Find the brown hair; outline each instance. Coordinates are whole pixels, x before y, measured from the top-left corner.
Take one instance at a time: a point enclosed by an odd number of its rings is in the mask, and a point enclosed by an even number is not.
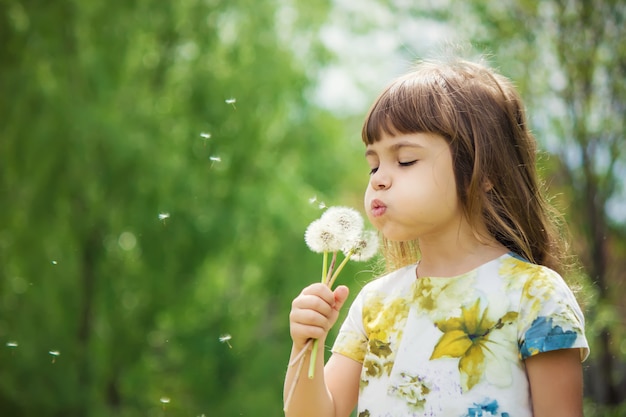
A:
[[[452,153],[458,198],[471,225],[481,217],[490,234],[511,251],[534,263],[544,265],[562,273],[562,256],[565,252],[564,240],[560,236],[556,212],[543,196],[536,169],[536,141],[528,127],[522,101],[512,83],[506,78],[484,65],[458,59],[446,62],[423,62],[414,70],[392,82],[375,101],[365,120],[362,131],[362,140],[369,145],[379,140],[383,134],[396,135],[422,132],[439,134],[448,141]],[[388,266],[398,267],[417,261],[419,249],[416,242],[394,242],[384,241],[383,249]]]

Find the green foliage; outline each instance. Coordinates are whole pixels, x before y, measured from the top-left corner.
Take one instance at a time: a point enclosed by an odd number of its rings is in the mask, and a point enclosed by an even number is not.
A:
[[[288,7],[288,14],[272,1],[201,1],[159,2],[140,0],[112,5],[104,2],[23,2],[6,0],[0,3],[1,113],[6,121],[0,127],[0,314],[0,414],[20,416],[49,415],[77,416],[278,415],[282,407],[282,382],[289,348],[287,315],[292,297],[315,278],[319,260],[305,248],[302,237],[306,225],[319,213],[307,200],[314,195],[331,203],[353,197],[335,195],[355,160],[343,155],[352,145],[337,142],[344,134],[339,122],[307,101],[311,69],[303,66],[302,55],[321,63],[326,58],[323,49],[310,38],[328,10],[323,1]],[[293,50],[285,40],[300,37],[305,51]],[[279,14],[294,16],[291,27],[277,21]],[[300,16],[311,14],[306,27]],[[219,338],[228,333],[230,346]]]

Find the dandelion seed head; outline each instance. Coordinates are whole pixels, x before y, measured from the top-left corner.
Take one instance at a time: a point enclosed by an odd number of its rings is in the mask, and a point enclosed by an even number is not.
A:
[[[359,212],[351,208],[338,206],[334,206],[327,209],[321,217],[321,219],[333,225],[339,238],[342,242],[342,248],[349,247],[354,247],[363,234],[364,223],[363,219]]]
[[[170,214],[166,212],[162,213],[159,213],[158,215],[158,219],[163,221],[164,220],[168,219],[170,216]]]
[[[339,238],[337,228],[332,224],[320,218],[312,222],[307,228],[305,232],[305,242],[311,250],[318,253],[329,252],[333,252],[341,250],[342,242]]]
[[[363,262],[368,260],[375,256],[378,251],[379,245],[379,241],[378,236],[376,232],[369,230],[371,231],[364,231],[361,237],[358,241],[356,245],[352,249],[354,253],[352,254],[350,259],[356,261]],[[346,251],[344,250],[344,254],[350,251]]]

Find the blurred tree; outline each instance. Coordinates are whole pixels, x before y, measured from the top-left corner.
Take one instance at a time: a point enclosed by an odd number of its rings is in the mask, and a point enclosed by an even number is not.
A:
[[[573,248],[581,260],[594,293],[586,304],[588,321],[587,334],[592,346],[592,355],[586,367],[586,390],[589,397],[599,404],[614,406],[626,399],[626,364],[624,287],[626,220],[623,214],[626,193],[622,179],[626,173],[626,154],[622,151],[626,133],[626,47],[623,41],[626,37],[626,3],[620,0],[552,0],[548,1],[522,0],[506,0],[495,3],[483,0],[459,3],[454,9],[443,5],[418,10],[404,3],[391,1],[398,13],[406,13],[454,22],[454,37],[472,41],[479,49],[493,53],[493,61],[504,73],[516,81],[529,108],[529,116],[537,137],[553,157],[541,160],[550,179],[551,192],[561,191],[560,204],[564,206],[573,239]]]
[[[239,0],[161,2],[140,0],[114,4],[103,2],[1,0],[0,5],[0,113],[4,118],[0,131],[0,357],[0,416],[276,415],[280,413],[282,380],[289,348],[286,316],[291,298],[318,270],[318,258],[309,254],[301,238],[305,227],[320,211],[308,198],[334,199],[355,163],[342,155],[351,145],[335,141],[345,133],[335,118],[317,109],[308,97],[312,77],[327,58],[315,35],[327,12],[326,0],[303,3]]]

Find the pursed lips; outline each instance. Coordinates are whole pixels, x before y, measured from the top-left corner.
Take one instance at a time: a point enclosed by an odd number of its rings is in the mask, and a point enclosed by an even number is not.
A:
[[[387,208],[387,207],[381,200],[375,199],[371,201],[370,207],[370,211],[373,217],[377,217],[382,216],[385,212]]]

